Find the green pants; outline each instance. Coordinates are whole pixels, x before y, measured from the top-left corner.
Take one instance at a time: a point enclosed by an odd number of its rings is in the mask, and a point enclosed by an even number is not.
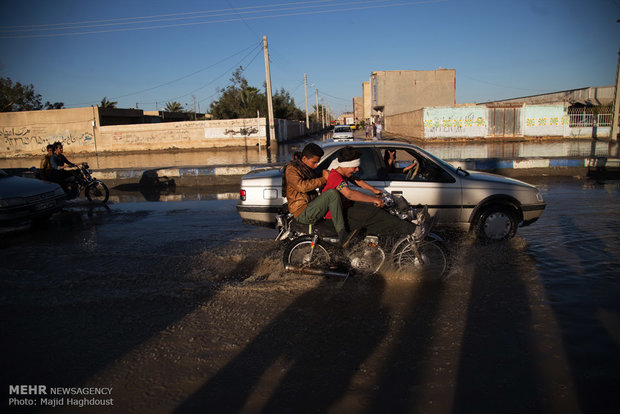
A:
[[[339,191],[333,189],[329,189],[321,194],[320,196],[310,202],[300,216],[295,219],[304,224],[314,224],[325,216],[328,211],[331,213],[333,225],[337,232],[339,232],[345,229],[345,222],[343,217],[342,204]]]

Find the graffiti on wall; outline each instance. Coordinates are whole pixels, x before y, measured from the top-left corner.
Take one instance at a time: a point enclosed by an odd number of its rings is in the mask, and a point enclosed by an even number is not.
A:
[[[487,123],[485,118],[472,113],[468,113],[463,116],[455,117],[436,117],[425,119],[424,122],[425,136],[429,137],[450,135],[453,136],[478,136],[486,134]]]
[[[526,127],[545,126],[569,126],[569,116],[564,116],[560,117],[557,116],[553,117],[526,118]]]
[[[226,129],[224,134],[233,136],[239,134],[242,136],[249,136],[258,133],[258,129],[253,127],[249,128],[241,128],[237,131],[233,129]]]
[[[42,152],[45,152],[45,146],[57,141],[63,143],[63,145],[69,145],[79,143],[88,143],[94,139],[92,133],[73,134],[69,132],[68,134],[59,134],[51,136],[44,136],[43,131],[37,131],[27,128],[3,127],[0,131],[6,150],[32,150],[34,146]]]

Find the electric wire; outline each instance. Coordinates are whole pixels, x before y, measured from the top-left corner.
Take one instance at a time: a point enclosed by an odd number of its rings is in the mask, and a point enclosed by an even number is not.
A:
[[[437,0],[411,1],[396,3],[390,3],[390,0],[371,0],[348,3],[342,3],[337,5],[359,4],[374,3],[366,6],[348,7],[317,10],[293,12],[298,8],[288,8],[292,12],[253,16],[249,16],[244,19],[239,17],[235,18],[209,20],[205,21],[156,25],[140,27],[129,27],[113,29],[95,30],[61,33],[32,34],[18,35],[4,34],[0,35],[0,39],[12,39],[31,38],[54,37],[93,34],[159,29],[175,27],[192,26],[205,24],[224,23],[239,21],[266,19],[306,15],[331,13],[336,12],[340,13],[357,10],[364,10],[380,8],[428,4],[444,2],[449,0]],[[79,26],[67,27],[44,29],[41,30],[61,30],[83,28]],[[282,8],[265,11],[281,11]],[[320,7],[318,6],[307,6],[306,9],[311,8]],[[150,23],[148,21],[138,23]],[[28,31],[39,30],[39,29],[28,30]],[[330,8],[336,5],[329,5]],[[378,2],[383,4],[376,4]]]

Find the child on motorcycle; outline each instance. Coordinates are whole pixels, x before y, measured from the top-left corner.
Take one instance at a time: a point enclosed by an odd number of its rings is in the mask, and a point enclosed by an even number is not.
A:
[[[305,224],[313,224],[324,217],[326,213],[330,215],[342,246],[346,247],[352,235],[347,231],[342,209],[340,197],[336,190],[326,191],[319,195],[315,190],[324,186],[327,181],[328,173],[325,169],[320,177],[314,172],[324,152],[317,144],[311,143],[305,146],[301,154],[286,166],[283,176],[283,190],[288,201],[288,208],[298,222]]]

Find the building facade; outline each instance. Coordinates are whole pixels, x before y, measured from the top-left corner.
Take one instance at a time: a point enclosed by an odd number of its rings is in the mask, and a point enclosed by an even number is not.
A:
[[[373,121],[383,123],[385,128],[389,128],[387,118],[402,113],[411,112],[425,107],[438,106],[452,106],[456,104],[455,92],[456,88],[456,71],[452,69],[441,69],[429,71],[404,70],[400,71],[373,71],[370,78],[370,97],[371,117]]]
[[[363,115],[364,113],[363,108],[364,110],[364,104],[363,97],[354,97],[353,100],[353,105],[354,123],[359,123],[364,119]]]

